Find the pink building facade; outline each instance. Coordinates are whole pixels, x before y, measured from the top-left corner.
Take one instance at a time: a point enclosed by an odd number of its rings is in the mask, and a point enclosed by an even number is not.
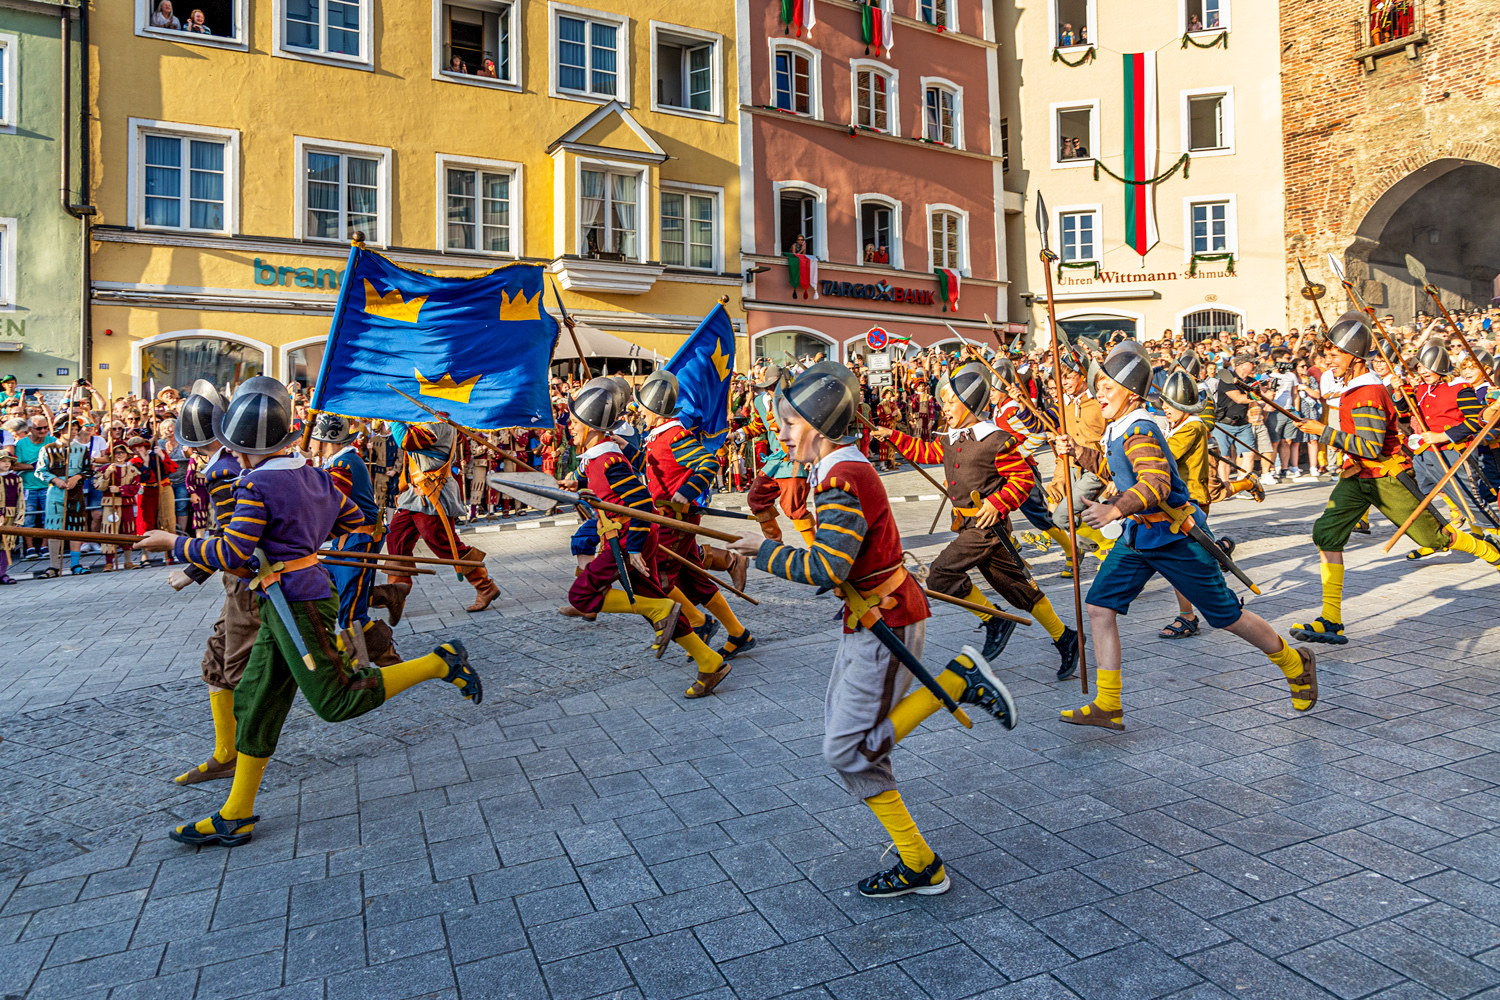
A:
[[[949,324],[971,339],[993,344],[985,313],[1006,330],[1006,274],[1002,183],[1003,129],[998,110],[998,57],[991,0],[891,0],[891,49],[865,42],[865,4],[841,0],[816,0],[816,23],[809,31],[782,24],[780,0],[738,0],[741,22],[740,60],[742,189],[742,253],[747,268],[764,268],[747,282],[744,301],[752,357],[809,356],[819,351],[837,361],[865,351],[866,334],[875,326],[922,346],[957,343]],[[793,294],[793,272],[784,255],[799,250],[817,259],[816,295]],[[957,310],[946,311],[937,269],[959,276]]]

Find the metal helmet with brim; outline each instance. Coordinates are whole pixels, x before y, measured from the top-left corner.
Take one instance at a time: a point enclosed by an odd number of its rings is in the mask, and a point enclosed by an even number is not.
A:
[[[777,391],[776,404],[783,402],[824,437],[839,444],[851,443],[858,436],[857,418],[860,390],[857,377],[845,366],[836,362],[824,361],[812,365]]]
[[[214,437],[224,446],[238,453],[258,456],[272,454],[285,448],[295,441],[301,431],[295,424],[292,400],[286,386],[277,380],[267,376],[254,376],[240,385],[226,408],[214,417]]]
[[[1443,342],[1437,339],[1432,339],[1422,346],[1418,354],[1418,362],[1422,367],[1439,375],[1448,375],[1452,370],[1452,360]]]
[[[1198,384],[1193,376],[1183,371],[1176,371],[1167,376],[1159,392],[1161,402],[1179,411],[1192,415],[1202,413],[1206,408],[1206,402],[1200,399]]]
[[[608,434],[619,421],[623,408],[621,404],[619,390],[613,379],[601,376],[591,379],[572,396],[569,415],[591,429]]]
[[[636,401],[647,411],[661,417],[674,417],[678,410],[679,383],[677,378],[673,373],[663,370],[659,370],[648,377],[635,392]]]
[[[1338,318],[1322,336],[1336,348],[1359,358],[1363,358],[1370,353],[1374,345],[1372,332],[1368,319],[1364,313],[1352,309]]]
[[[989,409],[991,385],[988,370],[980,362],[970,362],[951,369],[944,384],[968,410],[977,417]],[[1010,363],[1002,360],[995,367],[1004,374],[1001,364],[1009,367]],[[1015,381],[1015,373],[1012,367],[1010,373],[1011,381]]]

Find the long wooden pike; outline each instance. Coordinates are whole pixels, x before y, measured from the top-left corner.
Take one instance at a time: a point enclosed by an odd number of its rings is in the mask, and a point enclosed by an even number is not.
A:
[[[605,501],[592,494],[584,496],[576,492],[550,488],[521,481],[512,481],[499,474],[492,473],[486,478],[492,486],[512,494],[525,493],[572,505],[583,503],[589,506],[635,519],[674,528],[685,533],[693,534],[728,542],[738,541],[741,536],[664,516]]]
[[[562,315],[563,325],[567,328],[578,356],[579,363],[586,381],[592,377],[591,369],[584,356],[580,341],[576,333],[576,321],[571,317],[563,303],[555,279],[551,283],[556,303]]]
[[[356,550],[319,550],[332,554],[341,559],[384,560],[433,565],[452,566],[471,569],[483,565],[484,559],[459,560],[436,557],[428,557],[387,552],[367,552]]]
[[[664,545],[659,545],[656,550],[658,555],[664,555],[677,562],[702,577],[753,605],[760,605],[758,600],[716,576],[703,567],[687,559]]]
[[[413,575],[435,575],[436,571],[427,569],[422,569],[407,565],[396,565],[378,564],[372,566],[366,563],[356,561],[331,558],[320,556],[320,562],[324,565],[330,565],[366,568],[391,574],[408,576]]]
[[[1028,626],[1034,624],[1033,620],[1025,616],[1009,612],[993,607],[982,605],[946,595],[924,587],[924,592],[929,598],[954,605],[975,613],[999,618],[1015,622],[1021,625]]]
[[[1037,194],[1036,219],[1041,243],[1040,254],[1045,283],[1047,311],[1051,336],[1051,349],[1060,434],[1068,436],[1066,397],[1062,384],[1060,334],[1055,315],[1054,294],[1050,264],[1057,258],[1048,247],[1049,220],[1044,200],[1039,190]],[[1075,602],[1075,624],[1078,637],[1080,680],[1083,694],[1089,693],[1081,585],[1082,558],[1078,548],[1075,520],[1069,509],[1067,528],[1073,559],[1072,585]],[[1064,452],[1058,456],[1062,463],[1065,479],[1066,496],[1071,507],[1073,479],[1070,457]]]
[[[1467,353],[1479,371],[1483,372],[1493,382],[1496,372],[1487,370],[1459,325],[1453,318],[1442,301],[1435,286],[1427,281],[1427,272],[1424,264],[1412,255],[1408,253],[1405,258],[1409,273],[1423,285],[1424,290],[1441,312],[1452,333],[1459,337]]]
[[[981,353],[978,346],[969,341],[957,330],[950,325],[945,323],[949,330],[965,344],[974,359],[985,366],[1000,383],[1005,384],[1007,380],[1000,373]],[[1043,427],[1047,428],[1049,432],[1055,430],[1055,423],[1032,404],[1027,394],[1023,390],[1017,400]]]
[[[897,454],[909,465],[918,472],[945,497],[949,494],[947,488],[923,468],[903,455],[897,449]],[[862,414],[855,412],[858,419],[867,427],[873,431],[877,426]]]
[[[1458,460],[1419,503],[1388,542],[1382,548],[1382,552],[1388,552],[1406,533],[1418,517],[1436,498],[1493,430],[1500,425],[1500,412],[1491,418],[1474,437]]]

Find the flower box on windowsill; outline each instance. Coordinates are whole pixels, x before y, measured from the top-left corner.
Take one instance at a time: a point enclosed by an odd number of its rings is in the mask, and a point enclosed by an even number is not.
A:
[[[1353,58],[1363,61],[1366,71],[1374,72],[1377,57],[1405,50],[1407,58],[1411,60],[1418,58],[1417,46],[1428,43],[1426,31],[1416,31],[1406,36],[1363,48],[1354,53]]]
[[[621,254],[601,252],[596,260],[570,256],[555,259],[549,267],[549,271],[556,274],[563,289],[630,295],[643,294],[649,292],[666,267],[658,263],[642,263],[625,260]]]
[[[594,251],[583,256],[585,259],[609,262],[624,262],[626,259],[624,254],[620,252]]]

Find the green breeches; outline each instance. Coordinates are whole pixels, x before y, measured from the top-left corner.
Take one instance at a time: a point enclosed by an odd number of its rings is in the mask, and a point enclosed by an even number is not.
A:
[[[1334,486],[1324,512],[1314,523],[1312,537],[1319,551],[1342,552],[1355,526],[1371,506],[1377,507],[1395,526],[1403,523],[1420,501],[1405,487],[1393,477],[1343,478]],[[1423,547],[1445,551],[1452,543],[1428,509],[1423,511],[1406,534],[1414,543]]]
[[[345,722],[378,707],[386,700],[381,671],[373,668],[360,672],[336,646],[338,602],[333,596],[316,602],[291,602],[293,623],[284,623],[268,599],[258,598],[261,621],[243,676],[234,692],[234,709],[237,723],[236,750],[257,758],[273,756],[283,724],[299,689],[316,715],[328,722]],[[296,627],[317,668],[310,671],[301,659],[288,628]]]

